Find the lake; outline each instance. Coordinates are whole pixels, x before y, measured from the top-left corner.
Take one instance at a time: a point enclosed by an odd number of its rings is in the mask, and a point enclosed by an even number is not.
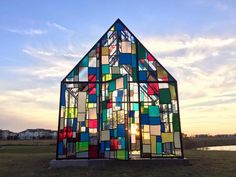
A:
[[[197,148],[197,150],[201,150],[214,151],[236,151],[236,145],[228,145],[226,146],[215,146],[205,147]]]

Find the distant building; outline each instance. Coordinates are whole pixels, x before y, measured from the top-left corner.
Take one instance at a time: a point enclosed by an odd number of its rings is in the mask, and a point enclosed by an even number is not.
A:
[[[0,130],[0,139],[3,140],[12,140],[17,139],[17,133],[9,131],[10,130]]]
[[[21,139],[27,139],[25,140],[30,139],[56,139],[57,135],[57,131],[50,130],[46,129],[28,129],[23,131],[19,133],[18,134],[18,138]]]
[[[39,139],[56,139],[57,137],[57,131],[46,129],[27,129],[23,131],[18,133],[12,132],[8,130],[1,130],[0,128],[0,140],[14,140],[18,139],[22,140]]]

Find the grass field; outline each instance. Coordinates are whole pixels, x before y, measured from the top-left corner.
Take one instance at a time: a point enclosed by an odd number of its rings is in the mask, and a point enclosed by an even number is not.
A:
[[[147,166],[144,164],[142,168],[138,167],[120,166],[114,166],[109,169],[82,168],[49,169],[49,161],[55,157],[55,143],[49,142],[46,143],[41,141],[36,143],[29,142],[19,143],[5,143],[0,142],[0,177],[37,177],[47,177],[51,176],[60,177],[86,176],[113,177],[136,177],[140,176],[151,177],[173,177],[177,176],[186,177],[205,177],[209,176],[214,177],[236,177],[236,152],[211,151],[207,151],[185,150],[185,156],[190,159],[191,166],[176,165],[166,166],[153,166],[155,165]]]

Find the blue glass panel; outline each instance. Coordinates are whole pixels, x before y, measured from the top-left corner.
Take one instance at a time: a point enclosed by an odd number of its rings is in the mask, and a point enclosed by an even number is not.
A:
[[[131,65],[132,63],[132,55],[127,53],[120,53],[119,58],[119,65]]]
[[[63,155],[64,153],[64,147],[63,142],[60,141],[58,144],[58,155]]]
[[[65,106],[65,96],[66,88],[66,84],[63,84],[61,87],[61,97],[60,102],[61,100],[60,104],[61,106]]]
[[[73,121],[73,131],[75,132],[77,128],[77,118],[74,118]]]
[[[135,111],[129,111],[129,117],[134,117],[134,115]]]
[[[80,133],[80,141],[85,141],[85,142],[89,140],[89,134],[87,133]]]
[[[105,150],[105,144],[103,140],[100,145],[100,151],[103,153]]]
[[[139,80],[142,81],[147,81],[147,72],[145,71],[139,71]]]
[[[161,123],[161,132],[165,132],[165,128],[164,123]]]
[[[88,70],[88,74],[92,74],[96,75],[97,73],[97,68],[95,67],[89,67]]]
[[[124,137],[125,135],[125,125],[123,124],[118,124],[117,127],[117,136],[120,137]]]
[[[110,150],[110,141],[105,141],[105,148],[106,152],[108,150]]]
[[[88,102],[92,103],[96,103],[97,99],[97,95],[95,94],[91,94],[93,95],[88,95]]]
[[[161,136],[156,136],[156,141],[158,142],[162,142],[162,140]]]
[[[149,124],[152,125],[160,125],[160,118],[149,117]]]
[[[81,124],[82,127],[85,127],[86,125],[85,121],[82,121]]]
[[[110,132],[110,138],[114,138],[114,129],[111,129]]]
[[[144,124],[149,125],[149,119],[148,114],[141,114],[141,124],[146,125]]]

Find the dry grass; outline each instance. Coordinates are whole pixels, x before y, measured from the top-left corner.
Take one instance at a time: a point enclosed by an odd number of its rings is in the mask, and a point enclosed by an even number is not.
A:
[[[36,140],[0,140],[0,146],[13,145],[26,145],[24,146],[28,145],[32,146],[33,145],[56,145],[56,140],[47,140],[49,139],[42,140],[38,140],[34,139]]]
[[[191,166],[174,165],[168,166],[151,166],[145,166],[145,163],[142,168],[136,167],[122,166],[114,166],[108,169],[82,168],[75,168],[53,169],[49,169],[49,164],[50,160],[54,158],[55,154],[55,145],[41,146],[33,145],[29,145],[26,143],[28,145],[17,145],[3,146],[0,149],[0,177],[32,177],[51,177],[82,176],[117,177],[137,177],[142,176],[149,177],[173,177],[177,176],[186,177],[205,177],[209,176],[230,177],[236,177],[236,152],[204,151],[189,150],[185,151],[185,155],[189,158],[192,164]]]

